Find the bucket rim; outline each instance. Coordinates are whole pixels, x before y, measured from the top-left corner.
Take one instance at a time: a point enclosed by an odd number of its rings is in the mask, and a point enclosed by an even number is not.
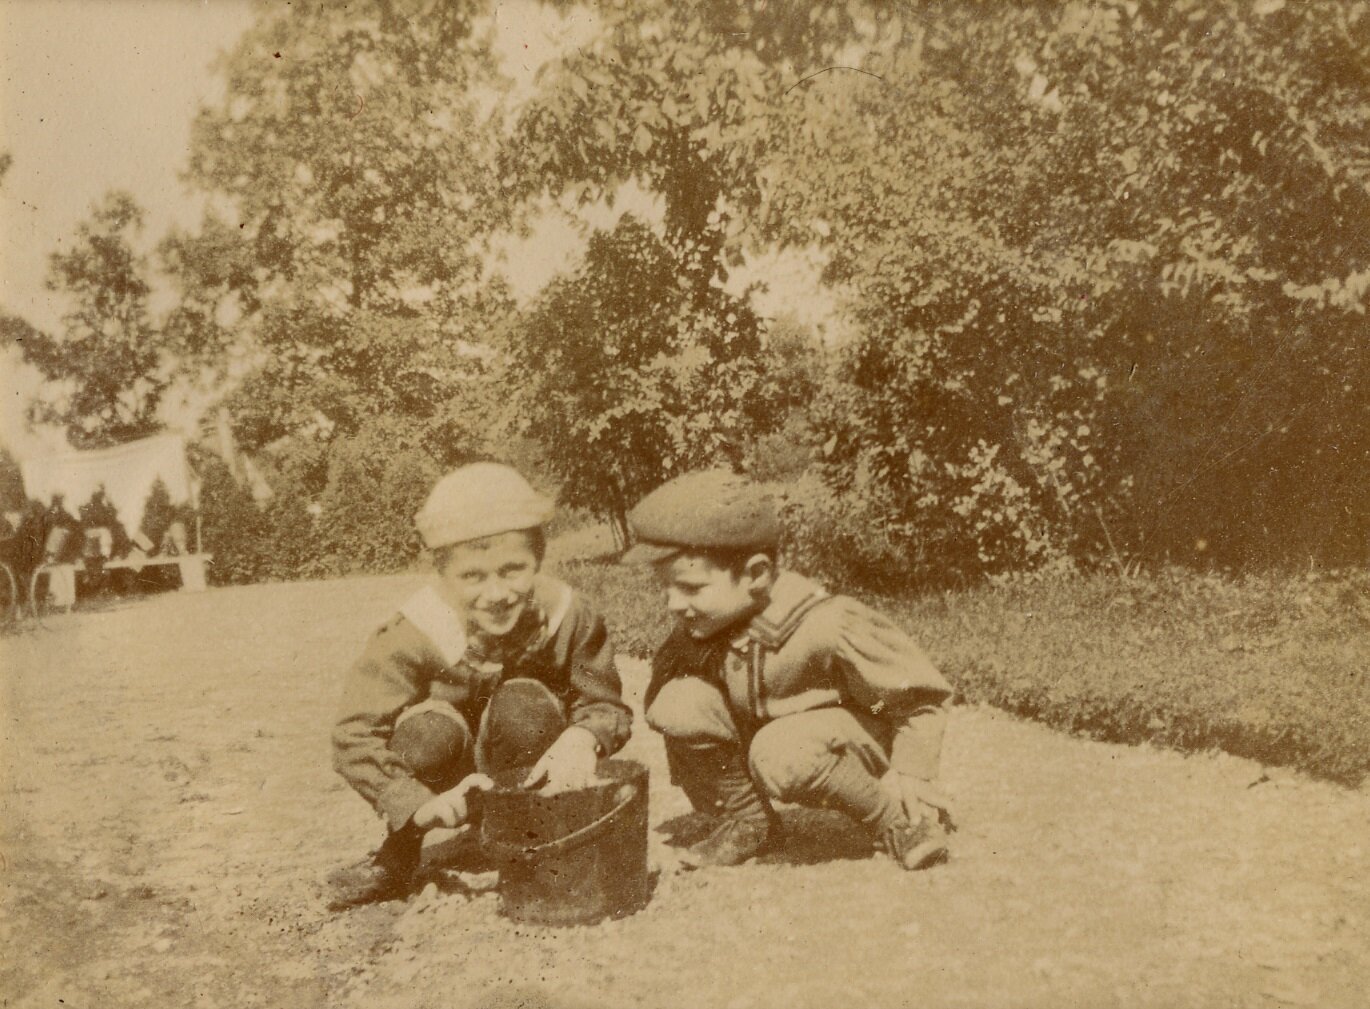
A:
[[[599,761],[596,769],[597,779],[582,788],[568,790],[543,797],[570,796],[588,793],[629,782],[646,773],[646,767],[637,761],[623,758],[604,758]],[[533,765],[521,765],[492,773],[490,777],[495,783],[494,788],[487,790],[484,795],[539,795],[536,790],[521,787]]]

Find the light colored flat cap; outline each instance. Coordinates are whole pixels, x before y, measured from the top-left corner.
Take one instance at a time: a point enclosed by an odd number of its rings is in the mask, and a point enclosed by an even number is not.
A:
[[[502,464],[483,462],[460,467],[439,480],[414,520],[427,547],[431,549],[503,533],[539,527],[550,521],[554,513],[553,502],[535,491],[517,471]]]

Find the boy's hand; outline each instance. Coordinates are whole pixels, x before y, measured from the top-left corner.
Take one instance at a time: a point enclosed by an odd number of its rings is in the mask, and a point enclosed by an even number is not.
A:
[[[488,790],[494,787],[494,783],[487,775],[472,773],[451,789],[434,797],[418,809],[412,818],[416,826],[425,830],[440,827],[453,828],[466,822],[469,814],[468,805],[468,795],[473,789]]]
[[[592,732],[580,726],[570,726],[557,738],[531,770],[523,783],[524,788],[541,788],[542,795],[585,787],[595,780],[598,761],[598,741]]]

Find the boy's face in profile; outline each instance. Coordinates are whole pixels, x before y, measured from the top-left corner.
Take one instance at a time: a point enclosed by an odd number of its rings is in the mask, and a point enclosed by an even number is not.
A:
[[[469,628],[497,638],[512,631],[527,608],[533,592],[534,578],[540,566],[530,532],[513,531],[451,546],[439,573],[442,593],[450,604],[462,614]]]
[[[655,565],[656,576],[667,594],[667,608],[691,637],[700,640],[708,639],[728,630],[754,614],[764,602],[764,594],[769,585],[772,564],[765,556],[752,557],[739,574],[705,556],[683,553]]]

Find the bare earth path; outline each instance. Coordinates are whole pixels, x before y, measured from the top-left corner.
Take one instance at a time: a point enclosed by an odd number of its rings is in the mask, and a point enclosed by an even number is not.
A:
[[[415,578],[376,578],[171,595],[50,621],[45,628],[0,640],[0,907],[0,1006],[723,1006],[1365,1006],[1370,997],[1370,794],[1337,788],[1220,755],[1191,756],[1077,740],[988,710],[957,710],[949,733],[944,770],[963,824],[950,865],[910,875],[864,853],[854,833],[822,814],[786,813],[792,827],[809,833],[782,858],[733,870],[681,875],[663,833],[652,834],[652,860],[661,871],[650,906],[633,918],[588,929],[554,930],[516,926],[499,917],[494,893],[449,891],[333,917],[322,912],[317,881],[328,868],[358,855],[378,838],[370,812],[329,771],[326,733],[341,673],[371,629],[418,583]],[[685,812],[684,798],[667,786],[659,741],[640,727],[627,753],[651,766],[654,825]],[[642,688],[642,663],[623,662],[634,700]]]

